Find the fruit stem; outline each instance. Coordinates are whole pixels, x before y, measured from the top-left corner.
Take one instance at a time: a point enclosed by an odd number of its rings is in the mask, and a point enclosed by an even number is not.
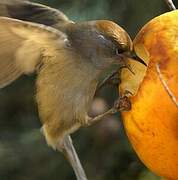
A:
[[[170,89],[165,81],[160,69],[158,62],[156,65],[156,69],[160,80],[163,86],[167,92],[170,97],[177,107],[178,107],[178,103],[175,96],[174,95]]]
[[[172,0],[165,0],[165,1],[169,7],[171,11],[174,10],[176,10],[176,8]]]

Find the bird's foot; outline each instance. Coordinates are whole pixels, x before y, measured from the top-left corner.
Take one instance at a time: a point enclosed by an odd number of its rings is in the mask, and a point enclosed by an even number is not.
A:
[[[118,111],[127,111],[131,110],[131,103],[128,97],[126,96],[122,96],[124,97],[120,97],[115,101],[114,106],[115,110]]]
[[[87,115],[86,120],[84,124],[82,125],[86,126],[89,126],[99,121],[105,117],[109,115],[115,114],[116,113],[120,111],[127,111],[131,110],[131,103],[128,97],[126,96],[124,96],[119,98],[115,101],[114,106],[104,113],[97,116],[93,118],[92,118],[88,116]]]

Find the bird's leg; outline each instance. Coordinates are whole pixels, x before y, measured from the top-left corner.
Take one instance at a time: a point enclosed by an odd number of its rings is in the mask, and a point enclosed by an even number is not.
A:
[[[96,91],[96,93],[103,88],[106,84],[110,84],[116,86],[118,86],[119,82],[120,84],[119,73],[118,74],[119,70],[118,69],[114,71],[105,78],[99,85]]]
[[[99,84],[97,88],[96,93],[99,91],[107,84],[114,85],[112,86],[119,87],[117,86],[121,83],[121,79],[119,78],[121,75],[121,71],[123,68],[127,68],[132,74],[136,74],[132,71],[132,69],[129,65],[125,65],[121,67],[120,68],[113,71]]]
[[[89,126],[99,121],[105,117],[105,116],[113,114],[119,111],[129,111],[131,109],[131,105],[130,101],[127,96],[123,96],[123,97],[118,98],[115,102],[113,107],[104,113],[93,118],[89,117],[86,118],[88,118],[87,120],[87,124],[85,125]]]
[[[74,147],[72,140],[70,136],[71,135],[66,135],[63,140],[62,148],[61,149],[61,145],[57,148],[59,151],[63,151],[62,152],[66,158],[69,162],[73,169],[75,173],[77,180],[87,180],[87,178],[84,170],[82,166],[79,158]]]
[[[97,122],[103,118],[108,115],[114,114],[119,111],[129,111],[131,108],[131,104],[129,99],[127,95],[127,94],[131,94],[128,92],[126,92],[124,96],[118,98],[115,102],[113,107],[104,113],[93,118],[89,117],[87,117],[85,126],[89,126],[94,123]],[[119,74],[121,73],[121,67],[120,69],[114,71],[104,79],[98,87],[96,91],[96,93],[103,88],[106,84],[110,84],[118,87],[121,82],[120,78],[119,80]],[[122,68],[126,68],[134,74],[134,73],[129,65],[126,65],[122,67]]]

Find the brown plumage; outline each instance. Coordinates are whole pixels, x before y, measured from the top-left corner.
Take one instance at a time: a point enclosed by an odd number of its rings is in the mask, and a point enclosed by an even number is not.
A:
[[[36,83],[37,89],[37,99],[39,114],[43,127],[43,132],[49,145],[56,149],[60,149],[67,148],[65,144],[66,137],[87,123],[89,118],[87,113],[90,106],[101,75],[112,65],[116,65],[117,67],[121,67],[127,64],[127,57],[132,49],[132,43],[130,38],[126,32],[119,26],[113,22],[105,20],[76,23],[72,22],[60,11],[42,5],[20,0],[1,0],[0,4],[0,86],[1,88],[9,84],[23,74],[27,74],[37,72],[37,79]]]
[[[107,36],[111,37],[114,40],[120,45],[124,47],[125,45],[125,48],[132,48],[132,42],[130,38],[127,34],[125,30],[120,27],[120,28],[117,27],[119,26],[115,23],[111,21],[105,20],[101,20],[97,22],[96,25],[99,30],[104,33],[107,33]],[[129,50],[131,51],[132,49],[128,49],[129,52]]]

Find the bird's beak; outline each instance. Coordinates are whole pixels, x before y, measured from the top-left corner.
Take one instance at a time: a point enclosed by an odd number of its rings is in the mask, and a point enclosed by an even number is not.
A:
[[[136,55],[135,51],[133,51],[129,53],[128,57],[135,61],[136,61],[146,66],[148,65],[141,59],[141,58]]]

